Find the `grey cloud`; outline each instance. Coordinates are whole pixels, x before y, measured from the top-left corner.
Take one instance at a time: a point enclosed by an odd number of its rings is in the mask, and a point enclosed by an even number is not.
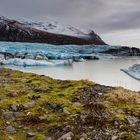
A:
[[[3,15],[11,17],[22,18],[20,17],[35,19],[47,20],[47,18],[53,18],[59,21],[77,26],[84,27],[92,28],[98,32],[101,33],[113,32],[118,30],[122,30],[135,29],[140,28],[140,1],[138,0],[115,0],[117,1],[109,0],[0,0],[0,14]]]

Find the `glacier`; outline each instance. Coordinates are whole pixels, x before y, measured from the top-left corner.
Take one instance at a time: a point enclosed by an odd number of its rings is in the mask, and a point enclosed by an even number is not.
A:
[[[75,57],[83,58],[88,56],[91,57],[97,56],[102,58],[103,57],[110,57],[113,55],[100,53],[102,51],[107,51],[105,50],[116,48],[116,46],[104,45],[54,45],[39,43],[29,43],[11,42],[0,42],[0,52],[6,53],[17,54],[17,53],[21,55],[27,53],[31,53],[29,54],[35,55],[38,53],[42,54],[51,59],[66,59],[70,58]],[[119,46],[118,47],[119,49]]]
[[[119,50],[122,46],[101,45],[55,45],[39,43],[31,43],[11,42],[2,42],[1,40],[0,45],[0,63],[4,65],[31,66],[43,66],[68,65],[72,64],[72,60],[74,60],[76,62],[80,62],[85,60],[98,59],[106,58],[108,59],[112,58],[121,57],[122,56],[120,52],[118,57],[112,54],[102,53],[109,50],[117,49],[116,48]],[[51,61],[53,60],[61,60],[60,62],[56,61],[56,62]]]
[[[133,64],[135,65],[131,66],[127,69],[121,69],[121,70],[130,76],[138,80],[140,80],[140,64]]]

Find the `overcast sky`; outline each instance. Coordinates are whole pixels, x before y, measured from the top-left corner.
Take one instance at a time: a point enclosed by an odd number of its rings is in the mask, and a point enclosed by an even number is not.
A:
[[[58,22],[69,24],[80,27],[87,28],[91,28],[99,34],[107,43],[114,44],[128,45],[140,47],[140,0],[0,0],[0,15],[1,15],[13,18],[26,18],[45,21],[51,19],[55,21],[60,21]]]

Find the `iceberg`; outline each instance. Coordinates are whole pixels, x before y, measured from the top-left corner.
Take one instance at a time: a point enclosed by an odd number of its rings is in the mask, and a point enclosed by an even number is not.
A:
[[[43,60],[39,60],[25,59],[15,58],[13,59],[1,60],[0,63],[2,65],[7,65],[22,66],[26,67],[35,66],[61,66],[72,65],[73,61],[69,59],[68,60],[64,60],[58,61],[59,60],[55,61],[53,61],[47,60],[49,61]]]
[[[121,70],[130,76],[138,80],[140,80],[140,64],[136,64],[132,66],[131,66],[127,69],[121,69]]]

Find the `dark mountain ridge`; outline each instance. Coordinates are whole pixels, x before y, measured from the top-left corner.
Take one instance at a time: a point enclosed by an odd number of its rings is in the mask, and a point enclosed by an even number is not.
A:
[[[20,21],[8,19],[3,17],[0,17],[0,41],[4,41],[23,42],[29,42],[46,43],[58,45],[70,44],[85,45],[92,44],[99,45],[103,45],[107,44],[93,31],[90,31],[90,32],[86,34],[79,30],[71,26],[65,27],[66,32],[67,31],[74,32],[74,35],[72,35],[68,33],[64,34],[66,33],[61,34],[61,31],[56,33],[53,31],[56,29],[51,27],[55,27],[59,28],[58,25],[52,25],[51,23],[44,27],[44,23],[43,25],[42,22],[34,23],[36,22],[30,22],[32,23]],[[75,31],[77,33],[79,33],[79,35],[75,35]],[[51,33],[50,28],[50,26],[53,30]],[[37,28],[40,27],[42,28]],[[43,31],[42,29],[43,26]],[[49,32],[48,30],[49,27]],[[46,28],[47,26],[47,30]]]

